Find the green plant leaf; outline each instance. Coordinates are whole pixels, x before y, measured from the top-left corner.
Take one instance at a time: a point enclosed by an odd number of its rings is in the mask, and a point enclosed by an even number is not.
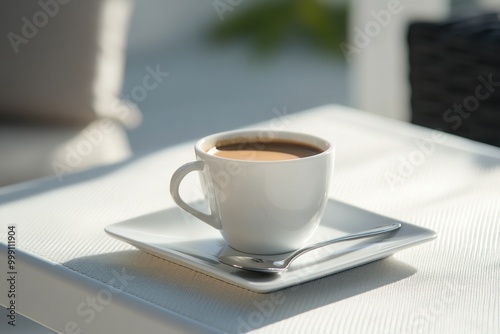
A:
[[[298,35],[303,35],[319,49],[325,50],[331,53],[339,50],[339,45],[345,38],[346,33],[347,13],[345,7],[330,7],[317,0],[276,0],[269,2],[260,2],[250,7],[235,7],[227,19],[211,30],[211,39],[216,42],[223,43],[238,39],[247,39],[257,54],[268,54],[277,50],[288,40]]]

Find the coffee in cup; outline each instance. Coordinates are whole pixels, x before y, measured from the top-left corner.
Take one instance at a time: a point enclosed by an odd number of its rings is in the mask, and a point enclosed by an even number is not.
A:
[[[322,152],[320,148],[300,142],[277,140],[269,140],[265,142],[253,141],[256,139],[246,138],[239,138],[237,143],[228,143],[222,142],[217,144],[206,153],[220,157],[239,160],[262,161],[275,161],[288,160],[307,157],[318,154]]]

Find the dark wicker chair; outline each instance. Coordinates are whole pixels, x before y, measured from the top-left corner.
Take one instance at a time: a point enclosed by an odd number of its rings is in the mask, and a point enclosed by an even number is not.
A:
[[[412,122],[416,124],[445,131],[454,134],[500,147],[500,16],[496,14],[486,14],[443,23],[433,23],[415,22],[410,25],[408,35],[410,70]]]

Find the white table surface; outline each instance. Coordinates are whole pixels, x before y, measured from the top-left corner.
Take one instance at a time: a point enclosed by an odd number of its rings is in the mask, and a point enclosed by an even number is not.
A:
[[[174,206],[168,190],[170,176],[179,165],[194,158],[192,143],[175,146],[116,165],[67,176],[62,182],[55,178],[30,182],[0,189],[0,267],[3,274],[0,283],[0,305],[8,304],[6,278],[6,237],[8,225],[17,225],[17,298],[18,312],[56,331],[64,333],[141,333],[196,332],[322,333],[499,333],[500,326],[500,149],[452,136],[436,137],[436,132],[339,106],[326,106],[256,125],[271,130],[285,125],[286,129],[312,133],[330,139],[337,147],[335,171],[331,186],[331,197],[378,213],[435,230],[439,237],[434,241],[399,252],[393,257],[270,294],[254,293],[139,251],[127,244],[107,236],[103,231],[106,225]],[[427,140],[424,153],[416,140]],[[412,161],[413,165],[403,167],[404,161]],[[395,177],[399,169],[405,176]],[[434,138],[441,143],[429,144]],[[389,175],[395,180],[391,185]]]

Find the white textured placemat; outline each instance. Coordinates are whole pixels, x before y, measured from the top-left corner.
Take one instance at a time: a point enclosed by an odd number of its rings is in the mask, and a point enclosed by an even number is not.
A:
[[[400,252],[391,258],[270,294],[257,294],[139,251],[106,235],[104,229],[105,225],[173,206],[168,190],[170,176],[178,166],[194,158],[192,143],[174,147],[120,164],[65,177],[61,183],[56,179],[24,184],[0,190],[0,241],[5,242],[6,224],[17,224],[19,247],[104,283],[113,282],[115,287],[188,318],[225,332],[244,332],[255,329],[259,333],[293,332],[384,333],[499,333],[500,326],[500,150],[451,136],[439,137],[432,131],[336,106],[328,106],[311,111],[273,120],[260,126],[271,130],[285,125],[286,129],[307,132],[330,139],[337,147],[336,165],[331,190],[332,197],[351,204],[434,230],[438,233],[438,240]],[[113,279],[114,270],[134,277],[125,287]],[[189,179],[186,194],[193,195],[197,186],[189,186]]]

